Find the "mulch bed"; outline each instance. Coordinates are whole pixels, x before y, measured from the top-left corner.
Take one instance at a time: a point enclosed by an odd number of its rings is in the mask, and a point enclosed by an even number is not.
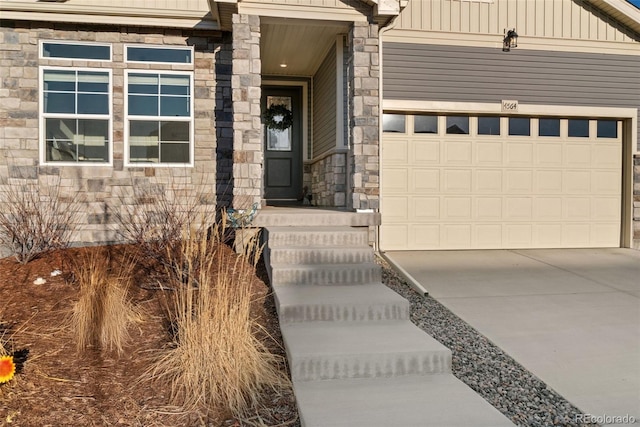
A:
[[[0,259],[0,337],[9,351],[28,350],[27,360],[12,381],[0,385],[0,426],[201,426],[298,425],[298,417],[292,391],[271,392],[261,397],[265,405],[249,420],[235,420],[228,414],[222,414],[216,419],[203,419],[197,416],[175,412],[169,405],[169,385],[142,383],[139,378],[149,368],[152,359],[170,340],[159,296],[154,281],[162,275],[162,268],[152,262],[140,263],[136,269],[134,284],[130,289],[131,300],[145,311],[145,321],[131,329],[132,338],[121,355],[95,348],[82,352],[77,351],[69,321],[73,305],[78,298],[78,286],[73,279],[73,262],[93,251],[104,251],[105,247],[86,247],[52,251],[25,265],[18,264],[13,258]],[[273,339],[266,340],[272,352],[284,355],[277,316],[269,287],[265,283],[263,269],[258,268],[251,284],[255,300],[253,314]],[[131,255],[139,255],[134,245],[120,245],[107,247],[112,263],[121,263]],[[225,262],[234,263],[236,254],[225,245]],[[47,282],[40,285],[32,283],[39,277]],[[55,270],[60,270],[63,274],[51,276]],[[282,371],[288,375],[287,366],[281,366]]]

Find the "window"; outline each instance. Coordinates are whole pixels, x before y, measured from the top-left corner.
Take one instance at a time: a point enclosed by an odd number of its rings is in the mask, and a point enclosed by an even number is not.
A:
[[[617,131],[618,125],[617,127],[618,122],[615,120],[597,120],[597,138],[617,138]]]
[[[509,136],[530,136],[530,118],[510,117],[509,120]]]
[[[480,116],[482,117],[478,117],[478,135],[500,135],[500,117],[484,117]]]
[[[539,118],[539,136],[556,137],[560,136],[560,118]]]
[[[568,119],[568,137],[589,137],[589,120],[585,119]]]
[[[446,116],[446,134],[469,134],[469,116]]]
[[[111,61],[111,46],[98,44],[54,42],[42,42],[41,47],[41,57],[45,58],[76,59],[107,61]]]
[[[400,133],[405,133],[406,131],[405,123],[406,119],[404,114],[383,114],[383,132]]]
[[[44,137],[43,149],[44,153],[42,160],[46,163],[52,162],[91,163],[108,163],[110,159],[110,151],[111,103],[110,98],[111,76],[110,71],[85,69],[53,68],[42,68],[41,72],[42,90],[41,113],[41,125]]]
[[[438,134],[438,117],[434,115],[419,115],[414,117],[414,133],[425,133]]]
[[[168,63],[192,64],[193,60],[193,53],[191,48],[168,47],[130,46],[126,46],[126,62],[139,62]]]
[[[168,164],[191,164],[193,160],[192,155],[193,138],[192,73],[151,72],[129,71],[127,75],[126,87],[127,91],[127,123],[128,159],[129,163]]]

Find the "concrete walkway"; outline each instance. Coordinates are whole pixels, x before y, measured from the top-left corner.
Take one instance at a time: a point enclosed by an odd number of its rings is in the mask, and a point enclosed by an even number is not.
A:
[[[262,215],[263,235],[266,242],[264,256],[274,294],[302,426],[307,427],[385,427],[392,426],[415,427],[514,426],[507,418],[451,374],[451,351],[410,322],[408,301],[382,284],[380,267],[375,263],[373,250],[368,244],[368,227],[352,226],[361,222],[362,217],[325,212],[320,214],[306,213],[283,218],[284,212],[272,218],[278,225],[270,225],[271,217]]]
[[[640,424],[640,252],[628,249],[563,249],[558,250],[427,251],[389,252],[385,254],[425,288],[429,294],[471,325],[584,412],[597,416],[633,416]]]

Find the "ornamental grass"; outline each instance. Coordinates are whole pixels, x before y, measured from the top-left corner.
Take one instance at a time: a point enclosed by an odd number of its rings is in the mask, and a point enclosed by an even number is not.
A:
[[[131,281],[134,264],[133,258],[112,268],[108,247],[101,250],[91,251],[82,256],[75,264],[74,271],[74,277],[79,286],[79,298],[73,308],[71,321],[78,350],[84,350],[90,346],[102,349],[114,350],[121,355],[124,346],[130,339],[129,329],[134,324],[142,321],[142,312],[128,299],[128,291]]]
[[[207,234],[190,231],[184,237],[178,251],[168,255],[174,268],[170,271],[166,303],[166,310],[172,336],[172,344],[164,349],[143,380],[167,382],[171,385],[171,403],[178,407],[179,411],[211,419],[230,414],[240,419],[247,416],[259,406],[259,398],[266,389],[281,390],[290,386],[288,378],[278,369],[284,361],[282,357],[270,353],[263,342],[256,336],[260,324],[251,316],[251,305],[254,298],[251,291],[255,268],[261,249],[256,238],[251,242],[249,251],[235,258],[235,262],[229,262],[229,249],[219,242],[225,234],[225,223],[216,227]]]

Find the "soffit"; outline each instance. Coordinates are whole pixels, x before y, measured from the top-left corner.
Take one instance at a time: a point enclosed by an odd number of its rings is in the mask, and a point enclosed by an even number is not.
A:
[[[282,19],[266,18],[261,21],[261,51],[262,75],[305,76],[313,76],[329,50],[335,43],[337,34],[345,34],[348,30],[347,23],[324,21],[312,21],[293,19]],[[280,64],[287,64],[286,68],[281,67]]]
[[[590,3],[621,23],[628,27],[640,35],[640,10],[623,0],[590,0]]]

